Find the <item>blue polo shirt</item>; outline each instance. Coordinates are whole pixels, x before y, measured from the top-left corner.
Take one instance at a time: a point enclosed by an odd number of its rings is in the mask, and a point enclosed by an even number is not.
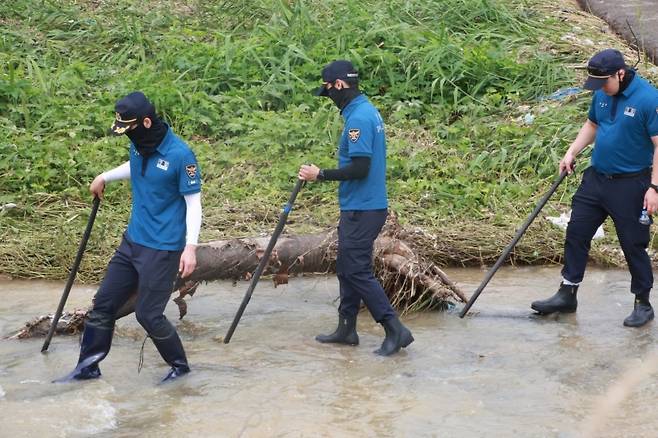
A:
[[[132,203],[132,210],[127,232],[127,236],[130,241],[153,249],[177,251],[184,248],[186,241],[186,206],[184,195],[201,192],[201,176],[195,154],[169,127],[167,133],[154,154],[149,157],[145,171],[142,176],[142,166],[143,158],[132,143],[130,149],[130,160]]]
[[[366,178],[341,181],[339,185],[339,203],[341,211],[386,209],[388,205],[386,187],[386,144],[383,120],[378,111],[363,94],[355,98],[343,109],[342,114],[345,122],[338,149],[338,162],[339,168],[345,167],[351,163],[353,157],[369,157],[371,161],[369,172]]]
[[[635,173],[652,166],[654,146],[650,137],[658,135],[658,90],[636,73],[628,87],[619,96],[608,96],[601,90],[597,90],[594,94],[588,118],[598,126],[591,161],[593,167],[598,171],[605,174]]]

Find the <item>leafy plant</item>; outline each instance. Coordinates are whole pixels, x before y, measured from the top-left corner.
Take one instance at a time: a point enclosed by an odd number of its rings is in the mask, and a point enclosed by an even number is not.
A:
[[[579,53],[549,50],[546,45],[557,44],[562,23],[541,12],[536,0],[401,0],[377,1],[259,0],[208,2],[155,0],[138,5],[131,1],[85,2],[70,0],[17,0],[0,3],[0,198],[20,205],[0,219],[0,272],[30,276],[64,276],[66,258],[88,205],[87,185],[96,174],[127,160],[127,139],[106,137],[116,99],[138,89],[149,95],[160,113],[196,151],[204,179],[204,239],[269,231],[302,163],[313,162],[324,167],[333,167],[342,120],[329,100],[312,97],[311,91],[320,84],[320,69],[333,59],[350,58],[360,71],[361,87],[380,110],[388,126],[388,185],[391,204],[402,220],[435,232],[471,221],[484,223],[481,238],[487,239],[487,226],[513,226],[532,206],[533,197],[552,181],[559,156],[575,133],[589,100],[583,96],[565,104],[547,105],[531,126],[518,121],[521,106],[536,107],[538,98],[576,81],[575,73],[564,65],[583,60]],[[300,196],[291,230],[309,231],[336,223],[335,184],[312,184]],[[126,183],[109,186],[92,247],[100,259],[108,256],[127,218],[130,192]]]

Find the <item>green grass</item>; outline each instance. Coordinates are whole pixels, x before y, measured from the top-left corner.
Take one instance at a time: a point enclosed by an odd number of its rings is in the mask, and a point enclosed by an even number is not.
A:
[[[324,167],[333,166],[341,119],[331,102],[309,95],[318,84],[321,67],[335,58],[350,58],[360,70],[363,89],[385,116],[389,138],[388,176],[391,204],[403,223],[441,235],[468,249],[453,233],[468,228],[471,239],[479,242],[479,258],[469,252],[444,262],[487,261],[494,257],[555,176],[557,162],[584,119],[590,97],[582,95],[568,102],[540,103],[536,99],[579,81],[577,73],[566,65],[583,62],[590,53],[565,49],[560,37],[570,26],[540,9],[541,2],[532,0],[394,0],[385,2],[249,0],[240,2],[158,1],[55,1],[16,0],[0,3],[0,204],[15,202],[18,208],[0,214],[0,272],[14,276],[62,278],[73,255],[89,209],[88,185],[95,175],[128,159],[126,138],[106,138],[115,100],[135,89],[144,91],[177,132],[196,150],[204,177],[204,240],[271,231],[301,163],[313,162]],[[96,280],[124,227],[129,211],[129,188],[124,182],[109,187],[82,270],[82,279]],[[334,225],[337,214],[335,184],[313,184],[303,191],[291,219],[291,231],[306,232]],[[518,255],[525,263],[557,259],[555,244],[532,248],[521,245]],[[547,210],[566,207],[576,182],[568,181]],[[558,238],[552,230],[538,225],[534,236]],[[517,119],[529,110],[536,115],[534,123],[526,126]]]

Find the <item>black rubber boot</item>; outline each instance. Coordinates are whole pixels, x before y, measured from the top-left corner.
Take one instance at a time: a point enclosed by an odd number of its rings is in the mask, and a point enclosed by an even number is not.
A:
[[[557,312],[566,313],[572,313],[576,312],[577,306],[577,295],[578,285],[566,285],[561,283],[559,290],[551,297],[545,300],[534,301],[531,305],[532,309],[541,314],[545,315]]]
[[[333,343],[351,345],[359,345],[359,338],[356,329],[356,316],[352,317],[344,317],[340,315],[337,328],[332,334],[326,335],[316,335],[315,340],[321,343]]]
[[[167,375],[162,379],[161,383],[162,383],[176,379],[190,372],[190,370],[182,344],[182,342],[175,330],[171,335],[165,338],[155,338],[151,336],[153,342],[162,357],[171,367],[171,368]]]
[[[631,314],[624,320],[623,325],[629,327],[640,327],[644,325],[650,321],[654,319],[654,312],[651,305],[648,300],[644,300],[636,299],[634,304],[634,308]]]
[[[380,348],[374,351],[377,355],[388,356],[398,352],[401,348],[405,348],[414,341],[412,334],[409,329],[402,324],[397,316],[394,316],[381,323],[385,330],[386,336]]]
[[[53,381],[53,383],[62,383],[74,380],[86,380],[98,378],[101,374],[98,363],[106,357],[110,350],[113,333],[113,328],[99,328],[85,323],[82,339],[78,364],[74,370],[67,375]]]

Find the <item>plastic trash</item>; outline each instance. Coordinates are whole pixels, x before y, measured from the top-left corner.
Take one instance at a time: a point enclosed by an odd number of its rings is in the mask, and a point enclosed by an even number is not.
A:
[[[546,217],[550,222],[562,229],[566,230],[569,220],[570,220],[571,210],[567,213],[561,213],[559,217]],[[602,226],[599,226],[592,239],[599,239],[604,237],[604,231]]]
[[[17,205],[13,203],[6,203],[8,204],[0,205],[0,214],[4,214],[7,211],[11,209],[16,208]]]
[[[582,87],[576,87],[570,87],[559,89],[555,92],[547,96],[543,96],[539,98],[540,101],[547,100],[563,100],[571,96],[579,93],[585,91]]]

